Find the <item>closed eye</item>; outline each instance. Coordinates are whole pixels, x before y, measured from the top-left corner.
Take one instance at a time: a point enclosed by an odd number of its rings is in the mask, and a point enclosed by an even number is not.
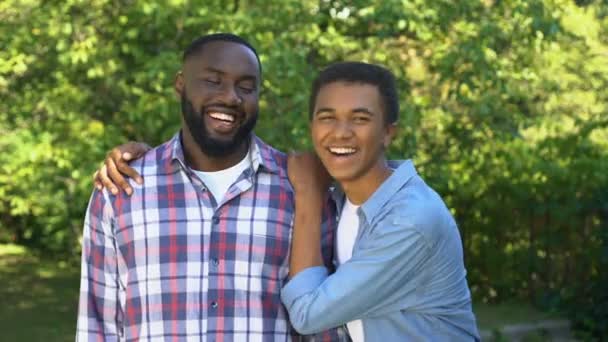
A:
[[[243,86],[239,86],[239,90],[240,88],[244,93],[249,94],[253,93],[256,89],[255,87],[249,87]]]
[[[353,118],[353,121],[356,123],[366,123],[370,121],[370,118],[367,116],[357,116]]]
[[[335,116],[328,113],[329,114],[320,114],[316,116],[317,121],[326,122],[333,120],[335,117]]]
[[[208,79],[204,79],[204,83],[205,82],[209,84],[215,85],[219,85],[220,83],[220,81],[215,79],[210,79],[206,78]]]

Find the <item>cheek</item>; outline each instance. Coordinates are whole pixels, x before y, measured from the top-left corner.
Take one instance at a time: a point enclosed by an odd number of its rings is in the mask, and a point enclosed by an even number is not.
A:
[[[311,128],[311,140],[316,149],[321,143],[322,142],[324,133],[323,134],[323,129],[319,127],[316,125],[312,125]]]
[[[196,112],[200,114],[201,111],[203,106],[203,102],[199,100],[191,100],[191,102],[192,106],[195,111]]]
[[[360,141],[364,142],[365,146],[369,149],[376,153],[377,151],[382,149],[385,143],[385,135],[378,131],[374,130],[361,130],[358,134]]]
[[[256,98],[251,98],[249,99],[245,99],[244,106],[246,112],[250,114],[255,114],[258,110],[258,99]]]
[[[201,108],[203,103],[204,103],[204,99],[200,96],[190,96],[188,99],[188,100],[192,106],[197,112],[200,111]]]

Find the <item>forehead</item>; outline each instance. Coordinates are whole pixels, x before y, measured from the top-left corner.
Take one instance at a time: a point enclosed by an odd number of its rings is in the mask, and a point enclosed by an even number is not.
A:
[[[247,47],[239,43],[219,41],[207,43],[196,52],[188,57],[184,62],[184,71],[197,72],[208,69],[220,71],[227,74],[254,76],[259,79],[259,66],[255,54]]]
[[[347,82],[339,81],[326,84],[320,88],[315,101],[315,108],[332,108],[338,110],[348,110],[356,108],[368,108],[376,111],[381,110],[382,106],[380,93],[377,86],[371,84],[355,82]]]

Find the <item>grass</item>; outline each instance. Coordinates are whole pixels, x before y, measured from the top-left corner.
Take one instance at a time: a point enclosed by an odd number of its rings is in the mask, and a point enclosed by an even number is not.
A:
[[[0,341],[42,341],[46,342],[73,341],[75,335],[79,282],[79,268],[76,264],[58,260],[47,260],[31,253],[22,247],[0,244],[0,316]],[[526,303],[509,303],[497,305],[489,305],[475,302],[474,308],[480,329],[491,331],[505,325],[520,323],[531,323],[557,317],[553,314],[545,313]]]
[[[560,318],[557,314],[541,311],[527,303],[515,302],[510,303],[502,303],[498,305],[492,305],[481,303],[474,303],[474,309],[479,329],[488,330],[490,331],[503,326],[521,323],[535,323],[540,321]]]
[[[13,245],[0,245],[0,303],[0,341],[43,341],[47,342],[64,341],[73,341],[75,334],[79,281],[79,270],[77,266],[60,260],[47,260],[36,256],[21,247]]]

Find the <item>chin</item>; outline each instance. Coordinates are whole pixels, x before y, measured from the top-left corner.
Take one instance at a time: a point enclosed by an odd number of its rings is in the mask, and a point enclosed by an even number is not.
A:
[[[355,173],[349,172],[331,171],[327,171],[330,175],[336,182],[341,183],[347,182],[351,181],[355,179]]]
[[[221,144],[230,145],[237,144],[233,136],[213,136],[213,135],[209,137],[210,139],[208,140],[210,140],[217,144]]]

